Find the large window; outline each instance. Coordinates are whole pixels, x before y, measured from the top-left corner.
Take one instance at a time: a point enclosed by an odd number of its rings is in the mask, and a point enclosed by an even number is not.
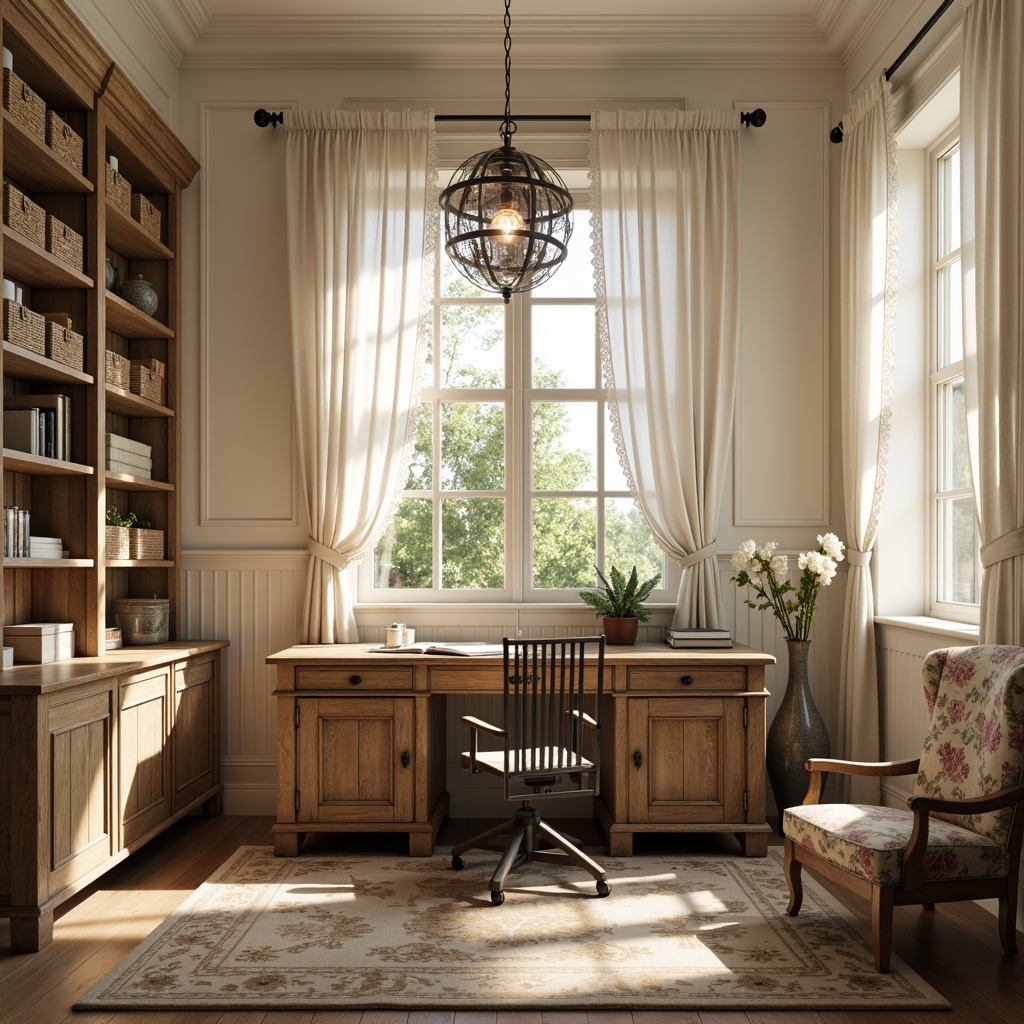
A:
[[[538,289],[515,296],[507,306],[499,295],[482,292],[457,273],[439,245],[432,337],[414,449],[398,516],[374,552],[371,583],[360,588],[365,600],[577,601],[576,589],[595,583],[594,564],[637,568],[643,577],[664,570],[663,557],[630,495],[612,440],[596,331],[589,212],[577,206],[568,259],[555,275]]]
[[[982,572],[967,445],[962,326],[960,207],[960,148],[956,138],[948,138],[932,152],[930,163],[933,201],[932,259],[930,276],[932,303],[932,354],[931,391],[933,443],[932,448],[932,530],[933,558],[932,613],[949,618],[977,620]]]

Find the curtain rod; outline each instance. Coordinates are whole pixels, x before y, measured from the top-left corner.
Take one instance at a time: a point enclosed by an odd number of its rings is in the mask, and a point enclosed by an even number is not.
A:
[[[935,25],[939,19],[952,4],[955,0],[943,0],[939,7],[889,67],[884,72],[886,81],[890,80],[891,77]],[[843,130],[842,121],[830,131],[830,139],[834,144],[843,141]]]
[[[527,114],[513,117],[512,121],[591,121],[591,114]],[[434,121],[457,122],[504,121],[504,115],[477,114],[469,115],[447,114],[434,114]],[[259,128],[275,127],[279,124],[283,124],[284,112],[270,112],[261,107],[254,114],[254,122]],[[761,107],[749,112],[740,112],[741,124],[753,127],[762,127],[766,122],[766,113]]]

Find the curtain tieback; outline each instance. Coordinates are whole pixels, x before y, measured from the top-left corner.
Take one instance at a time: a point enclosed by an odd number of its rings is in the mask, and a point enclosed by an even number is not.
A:
[[[315,557],[331,565],[340,571],[344,571],[352,561],[334,549],[328,547],[309,536],[307,546],[308,552]]]
[[[717,542],[713,542],[705,546],[690,554],[686,554],[679,559],[679,565],[684,569],[692,566],[705,559],[713,557],[716,553],[717,547]]]
[[[981,546],[980,554],[983,567],[987,568],[998,562],[1024,555],[1024,528],[1019,528]]]
[[[850,565],[860,567],[867,567],[870,563],[874,551],[870,550],[865,552],[847,547],[846,554],[846,558]]]

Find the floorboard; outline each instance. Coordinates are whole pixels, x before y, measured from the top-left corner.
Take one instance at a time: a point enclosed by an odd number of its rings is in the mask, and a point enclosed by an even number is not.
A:
[[[771,1011],[753,1007],[744,1011],[600,1011],[539,1009],[535,1011],[336,1011],[72,1012],[72,1004],[154,928],[240,845],[272,845],[271,818],[250,816],[189,817],[167,831],[64,904],[58,912],[53,944],[35,955],[11,952],[8,920],[0,918],[0,1024],[1020,1024],[1024,995],[1024,957],[1003,956],[993,915],[973,903],[940,905],[931,913],[915,907],[897,908],[894,920],[894,951],[952,1003],[951,1011]],[[332,842],[390,854],[405,852],[404,836],[309,837],[310,848],[328,848]],[[487,823],[458,821],[446,824],[439,843],[449,845],[482,830]],[[587,846],[600,849],[601,837],[589,822],[559,823],[582,838]],[[826,887],[866,925],[868,904],[826,883]],[[650,843],[678,843],[681,837],[651,837]]]

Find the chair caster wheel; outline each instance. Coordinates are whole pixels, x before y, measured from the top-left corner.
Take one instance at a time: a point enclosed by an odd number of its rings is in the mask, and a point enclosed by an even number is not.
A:
[[[602,880],[597,882],[596,885],[597,895],[600,897],[606,897],[610,894],[611,888],[607,882]]]
[[[490,895],[492,904],[496,906],[502,905],[505,900],[505,895],[503,891],[492,891]]]
[[[464,867],[464,859],[460,856],[452,856],[452,866],[454,870],[462,870]]]

